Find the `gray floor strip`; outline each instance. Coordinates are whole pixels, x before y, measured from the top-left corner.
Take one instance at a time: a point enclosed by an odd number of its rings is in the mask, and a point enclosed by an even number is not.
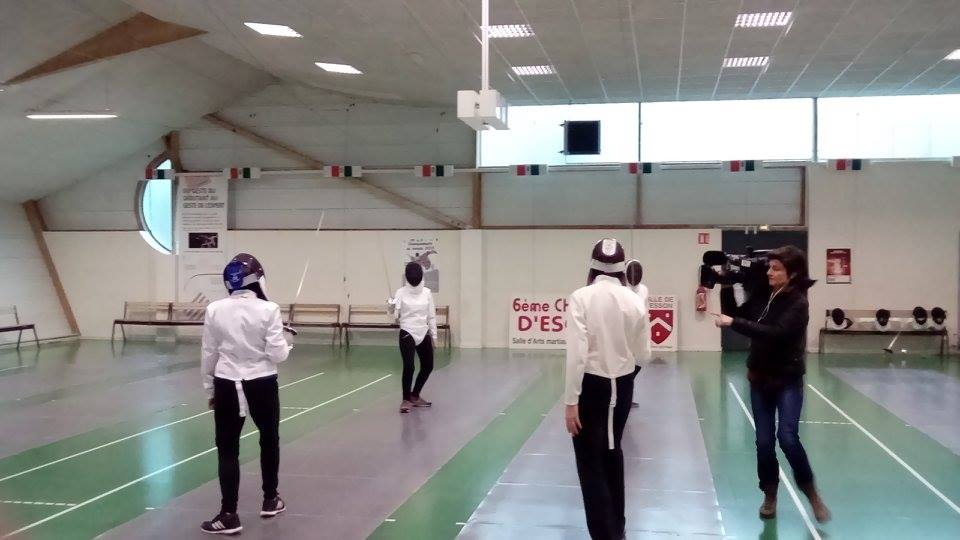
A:
[[[707,538],[724,536],[714,488],[689,379],[677,366],[652,365],[645,368],[636,379],[635,398],[641,406],[631,411],[623,441],[627,494],[627,538]],[[558,403],[508,467],[497,484],[477,509],[459,536],[464,539],[560,539],[588,537],[571,442],[563,424],[563,404]]]
[[[960,456],[960,422],[957,418],[957,413],[960,409],[960,380],[945,374],[929,370],[908,369],[829,368],[830,372],[910,425],[942,444]]]
[[[433,409],[416,410],[408,415],[398,415],[399,381],[390,379],[397,391],[372,403],[316,433],[284,446],[281,453],[280,491],[290,510],[274,520],[261,520],[256,513],[262,498],[258,461],[243,466],[240,494],[240,515],[244,528],[243,537],[298,539],[324,538],[363,539],[375,530],[386,518],[509,404],[540,372],[540,363],[511,357],[507,351],[464,352],[446,368],[434,372],[424,392],[434,403]],[[200,521],[211,518],[219,507],[219,486],[214,480],[102,536],[109,539],[175,538],[208,538],[199,529]]]

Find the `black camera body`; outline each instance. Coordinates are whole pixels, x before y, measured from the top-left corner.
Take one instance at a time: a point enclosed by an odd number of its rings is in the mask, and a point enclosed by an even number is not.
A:
[[[767,271],[769,261],[768,256],[769,250],[754,250],[748,247],[747,254],[728,254],[721,251],[708,251],[703,254],[703,262],[700,269],[700,285],[712,290],[716,284],[727,285],[741,284],[748,295],[762,291],[768,287]]]

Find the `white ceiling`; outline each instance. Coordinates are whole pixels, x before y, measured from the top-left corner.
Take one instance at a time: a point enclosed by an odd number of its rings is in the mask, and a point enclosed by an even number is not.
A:
[[[456,90],[480,87],[479,0],[0,0],[0,80],[6,80],[141,10],[165,20],[205,30],[207,35],[145,50],[4,89],[0,94],[0,199],[17,200],[38,197],[106,167],[118,159],[148,145],[168,131],[195,123],[204,114],[221,108],[277,79],[341,94],[406,105],[453,105]],[[960,92],[960,62],[942,59],[960,45],[960,0],[491,0],[492,24],[531,24],[535,38],[493,40],[491,81],[513,104],[915,94]],[[111,107],[121,118],[107,122],[44,123],[24,119],[27,110],[102,109]],[[787,28],[733,29],[738,12],[794,11],[794,23]],[[242,25],[246,21],[290,25],[305,36],[301,39],[264,37]],[[725,56],[771,56],[768,68],[720,69]],[[556,65],[557,75],[521,77],[510,74],[510,65]],[[317,61],[353,64],[365,73],[359,76],[326,73],[313,64]]]
[[[0,199],[17,202],[42,196],[88,176],[149,145],[168,132],[195,123],[198,118],[268,84],[274,78],[194,38],[141,51],[8,87],[0,93]],[[119,0],[0,0],[0,81],[8,79],[133,15],[137,11]],[[94,112],[109,108],[120,118],[98,121],[35,121],[24,118],[28,112],[83,111]]]
[[[492,84],[516,104],[610,101],[642,101],[941,93],[960,92],[960,62],[941,60],[960,45],[960,0],[623,0],[491,0],[492,24],[531,24],[536,38],[494,40]],[[456,89],[479,88],[480,51],[474,34],[478,34],[481,0],[126,0],[131,4],[157,17],[208,30],[205,41],[280,78],[341,92],[410,103],[453,104]],[[789,28],[733,29],[738,12],[794,11],[794,23]],[[243,26],[244,21],[289,25],[305,36],[301,39],[263,37]],[[769,68],[720,69],[724,56],[771,56]],[[555,64],[558,75],[520,78],[508,75],[510,65]],[[366,73],[361,76],[328,74],[313,66],[316,61],[353,64]]]

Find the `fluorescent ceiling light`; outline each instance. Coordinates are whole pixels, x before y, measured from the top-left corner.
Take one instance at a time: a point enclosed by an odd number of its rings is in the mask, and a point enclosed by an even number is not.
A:
[[[957,49],[945,57],[945,60],[960,60],[960,49]]]
[[[102,114],[80,113],[35,113],[33,114],[28,114],[27,118],[35,120],[51,120],[74,119],[108,119],[117,118],[117,114]]]
[[[723,64],[723,68],[759,67],[766,66],[770,58],[766,56],[762,56],[760,57],[745,57],[725,58]]]
[[[526,24],[513,24],[511,25],[492,25],[488,27],[488,36],[491,38],[521,38],[534,36],[531,26]]]
[[[792,16],[792,12],[788,11],[786,12],[743,13],[737,15],[735,27],[753,28],[762,27],[780,27],[785,26],[789,23]]]
[[[535,65],[533,66],[516,66],[512,67],[515,74],[523,76],[542,75],[546,75],[555,74],[556,72],[555,68],[551,65]]]
[[[331,63],[316,62],[315,64],[326,71],[335,73],[354,74],[362,74],[362,71],[359,70],[351,65]]]
[[[262,23],[257,23],[245,22],[244,24],[255,31],[263,35],[282,37],[303,37],[298,32],[287,26]]]

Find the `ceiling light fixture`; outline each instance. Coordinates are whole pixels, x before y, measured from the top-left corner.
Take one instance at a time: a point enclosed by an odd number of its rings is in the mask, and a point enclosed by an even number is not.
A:
[[[110,119],[119,117],[115,114],[87,113],[32,113],[27,115],[27,118],[34,120],[57,120],[80,119]]]
[[[329,63],[315,62],[316,65],[328,72],[347,74],[361,74],[364,73],[351,65],[343,64]]]
[[[535,65],[533,66],[513,66],[512,69],[515,74],[523,76],[550,75],[557,73],[553,65]]]
[[[763,67],[767,65],[770,57],[764,56],[759,57],[745,57],[725,58],[723,64],[723,68]]]
[[[511,24],[509,25],[492,25],[488,27],[488,36],[491,38],[522,38],[535,36],[530,24]]]
[[[792,16],[792,12],[789,11],[785,12],[744,13],[737,15],[735,27],[748,28],[773,27],[780,27],[788,25]]]
[[[960,60],[960,49],[957,49],[945,57],[945,60]]]
[[[288,26],[262,23],[244,22],[244,25],[263,35],[282,37],[301,37],[303,36]]]

